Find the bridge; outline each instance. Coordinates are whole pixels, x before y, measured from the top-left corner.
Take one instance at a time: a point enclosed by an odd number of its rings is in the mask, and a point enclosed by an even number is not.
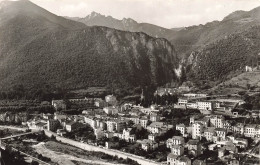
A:
[[[0,138],[0,140],[5,140],[18,137],[27,135],[36,133],[34,132],[26,132],[28,133],[24,133],[15,135],[7,136],[9,137]]]

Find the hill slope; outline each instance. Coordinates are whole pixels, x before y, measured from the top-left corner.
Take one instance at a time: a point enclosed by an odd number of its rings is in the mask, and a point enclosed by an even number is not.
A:
[[[188,27],[177,32],[168,39],[175,45],[177,52],[181,55],[185,57],[193,51],[206,47],[206,46],[219,40],[227,38],[229,35],[242,32],[249,29],[253,26],[260,25],[260,7],[259,7],[247,12],[245,11],[238,11],[234,12],[227,16],[221,21],[216,21],[210,22],[204,25],[194,26]]]
[[[105,16],[95,12],[92,12],[92,13],[84,18],[77,18],[79,17],[69,18],[76,21],[81,22],[87,25],[88,26],[103,26],[112,28],[125,31],[136,32],[143,32],[151,36],[158,38],[164,38],[169,39],[169,35],[170,36],[175,34],[175,30],[167,29],[162,27],[147,23],[139,23],[134,20],[129,18],[125,18],[121,20],[116,19],[110,16]]]
[[[155,39],[143,33],[137,33],[125,32],[103,27],[87,27],[86,25],[57,16],[35,5],[29,1],[22,0],[20,1],[5,1],[0,3],[0,83],[2,90],[7,89],[15,85],[21,84],[28,88],[37,88],[45,84],[68,89],[73,89],[84,88],[90,86],[108,86],[112,84],[119,87],[153,85],[159,85],[176,80],[175,68],[178,68],[178,59],[173,46],[166,39]]]

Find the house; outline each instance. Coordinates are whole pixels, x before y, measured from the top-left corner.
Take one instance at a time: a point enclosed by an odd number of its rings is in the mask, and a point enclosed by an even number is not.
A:
[[[122,132],[125,127],[126,129],[126,123],[125,121],[117,120],[109,120],[106,122],[107,128],[107,130],[110,132],[116,132],[114,131],[118,132]]]
[[[150,121],[155,122],[159,122],[160,120],[160,116],[156,114],[151,114],[150,117]]]
[[[135,134],[132,133],[132,128],[126,128],[128,129],[124,129],[122,135],[122,139],[123,139],[128,142],[135,142],[136,141],[136,137]]]
[[[183,145],[184,143],[184,138],[180,136],[173,136],[173,137],[168,139],[166,142],[167,149],[168,148],[170,148],[174,145]]]
[[[170,153],[169,155],[168,153],[167,160],[167,165],[177,165],[177,160],[178,156],[172,153]]]
[[[133,124],[139,124],[140,122],[140,118],[137,116],[131,116],[129,119],[135,123]]]
[[[110,106],[111,107],[104,107],[103,110],[106,114],[111,115],[113,115],[118,114],[119,110],[118,112],[118,108]]]
[[[213,137],[215,133],[215,128],[213,127],[207,127],[204,131],[204,137],[205,137],[207,141],[212,142],[213,141]]]
[[[179,156],[183,155],[184,151],[184,149],[183,145],[172,145],[171,148],[171,153],[175,154],[173,155],[178,155]]]
[[[215,116],[211,116],[209,122],[210,120],[210,127],[221,128],[223,128],[223,124],[225,120],[223,116],[221,115],[213,115]]]
[[[182,106],[186,106],[187,105],[189,100],[184,98],[179,98],[178,101],[178,105]]]
[[[244,124],[240,123],[236,123],[235,125],[231,127],[231,129],[233,133],[237,133],[243,135],[244,133]]]
[[[140,123],[143,128],[147,128],[148,120],[146,117],[142,117],[140,120]]]
[[[149,134],[148,137],[148,139],[152,141],[156,141],[156,137],[160,136],[158,135],[160,134]]]
[[[185,136],[186,132],[186,126],[183,124],[177,124],[176,126],[176,130],[179,130],[182,135]]]
[[[84,125],[80,123],[72,121],[68,122],[67,121],[65,127],[66,131],[71,132],[79,129],[83,127]]]
[[[199,101],[198,103],[197,101],[198,109],[201,110],[207,110],[212,111],[213,110],[213,106],[212,102],[206,101]]]
[[[192,139],[187,142],[187,147],[190,155],[196,156],[195,157],[200,155],[202,154],[201,145],[200,141],[198,140],[194,140]]]
[[[200,123],[193,123],[192,126],[192,139],[200,139],[202,135],[204,127],[204,125]]]
[[[56,132],[56,131],[59,127],[60,126],[60,122],[57,120],[51,119],[47,121],[47,129],[50,131]]]
[[[191,160],[186,156],[181,156],[177,158],[177,165],[191,165]]]
[[[167,132],[167,130],[171,129],[173,126],[171,125],[166,125],[162,122],[153,122],[148,126],[147,127],[148,132],[152,133],[153,134],[158,133],[156,134],[161,134]]]
[[[97,125],[96,118],[92,116],[84,116],[84,122],[88,124],[93,128],[96,128]]]
[[[226,129],[222,128],[216,128],[215,130],[216,136],[220,138],[220,140],[225,140],[226,138],[226,133],[227,133]]]
[[[247,137],[255,137],[256,135],[256,131],[257,125],[255,124],[247,124],[244,128],[244,135]]]
[[[155,150],[157,147],[158,149],[158,143],[157,143],[154,141],[147,139],[143,139],[145,140],[136,140],[138,141],[136,142],[141,144],[141,148],[146,151]]]

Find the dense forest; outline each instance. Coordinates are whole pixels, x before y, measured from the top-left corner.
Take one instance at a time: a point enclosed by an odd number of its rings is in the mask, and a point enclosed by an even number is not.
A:
[[[15,86],[22,85],[27,90],[34,90],[46,85],[50,85],[54,88],[71,89],[82,89],[90,87],[106,87],[124,89],[141,86],[141,87],[150,85],[159,86],[172,81],[177,81],[178,78],[175,73],[175,69],[179,67],[179,63],[177,55],[174,48],[168,40],[164,39],[160,39],[154,38],[143,33],[134,33],[121,31],[104,27],[88,27],[80,23],[67,20],[63,17],[59,17],[39,7],[28,1],[16,1],[9,3],[1,8],[0,17],[5,18],[0,27],[0,58],[1,62],[0,67],[0,84],[2,91],[9,90]]]
[[[259,26],[253,26],[250,30],[228,36],[226,39],[223,39],[216,42],[207,46],[201,50],[194,53],[189,57],[193,63],[187,66],[188,79],[204,79],[215,81],[221,81],[225,79],[233,74],[237,71],[244,70],[246,65],[252,66],[250,65],[256,66],[256,57],[260,51],[259,49],[260,39],[260,35]]]

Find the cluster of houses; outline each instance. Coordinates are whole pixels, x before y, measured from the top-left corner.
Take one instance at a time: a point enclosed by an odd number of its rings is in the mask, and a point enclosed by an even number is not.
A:
[[[214,111],[231,112],[236,106],[241,105],[245,103],[245,101],[237,99],[210,99],[210,98],[207,94],[203,94],[187,93],[188,94],[183,94],[178,100],[178,102],[175,107],[182,108],[198,109],[202,111],[207,111],[211,112]]]
[[[85,126],[87,124],[93,128],[96,139],[117,137],[130,143],[139,143],[142,149],[146,151],[154,150],[160,146],[156,138],[174,127],[162,121],[159,112],[164,108],[153,104],[150,108],[145,108],[139,105],[125,104],[118,108],[116,97],[112,95],[107,95],[104,100],[98,98],[68,99],[69,102],[76,105],[89,105],[97,107],[93,110],[83,110],[81,115],[67,115],[57,112],[53,114],[40,114],[29,120],[28,114],[24,113],[8,113],[0,114],[0,121],[19,121],[26,125],[31,129],[43,130],[47,130],[55,132],[61,136]],[[205,149],[202,145],[202,141],[206,141],[211,143],[207,149],[218,152],[218,157],[228,164],[237,164],[237,160],[232,155],[238,152],[238,149],[247,149],[249,144],[247,138],[237,138],[236,134],[244,135],[245,137],[256,138],[260,138],[260,125],[234,122],[226,120],[224,116],[208,114],[204,115],[191,116],[189,125],[182,124],[180,123],[176,125],[176,130],[180,130],[181,136],[174,136],[165,142],[166,146],[172,151],[167,157],[167,165],[190,165],[196,163],[201,165],[205,164],[205,160],[196,160],[190,159],[202,155]],[[181,95],[184,96],[178,100],[177,106],[202,110],[212,111],[221,109],[228,110],[232,109],[236,106],[245,103],[241,100],[221,99],[210,100],[206,94],[196,94],[189,93]],[[136,139],[135,129],[146,129],[149,134],[147,139]],[[56,109],[66,109],[67,102],[63,100],[52,100],[52,106]],[[112,148],[118,145],[116,142],[106,142],[106,148]],[[259,111],[254,115],[259,116]],[[189,90],[183,87],[181,90]],[[167,90],[164,92],[173,92]]]
[[[207,141],[212,143],[208,146],[208,150],[218,151],[218,157],[224,161],[228,164],[234,164],[239,165],[239,161],[234,158],[234,154],[238,153],[238,149],[248,149],[248,140],[245,138],[236,138],[235,134],[245,135],[245,137],[256,138],[260,138],[260,125],[254,124],[248,124],[236,123],[232,125],[230,121],[226,120],[222,115],[209,115],[207,116],[194,116],[190,117],[190,126],[185,126],[184,124],[180,124],[176,125],[176,130],[179,130],[183,136],[175,136],[167,140],[167,147],[171,149],[171,153],[167,156],[167,164],[172,165],[190,165],[191,161],[187,156],[183,156],[184,152],[184,148],[187,148],[189,155],[196,157],[202,154],[203,152],[201,145],[201,141],[203,138]],[[184,141],[184,137],[190,139],[185,145]],[[206,164],[202,160],[200,164]],[[185,163],[182,161],[185,160]],[[185,159],[182,158],[185,157]]]

